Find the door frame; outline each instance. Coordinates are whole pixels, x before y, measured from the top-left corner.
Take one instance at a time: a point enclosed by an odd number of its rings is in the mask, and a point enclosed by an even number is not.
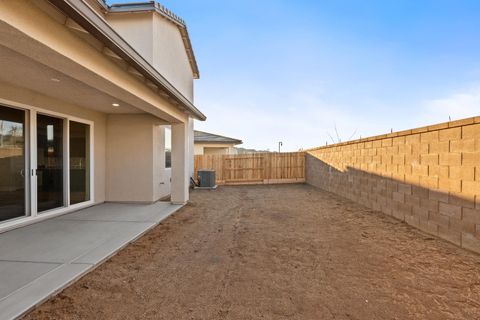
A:
[[[94,188],[95,182],[94,167],[95,169],[94,144],[94,122],[89,120],[70,115],[0,98],[0,105],[7,107],[26,111],[25,131],[25,188],[26,198],[25,216],[20,217],[6,221],[0,222],[0,233],[16,228],[50,218],[91,206],[95,204],[95,192]],[[39,213],[37,211],[37,177],[35,173],[37,168],[37,146],[36,135],[37,113],[60,118],[63,119],[64,127],[63,141],[64,189],[64,206]],[[86,124],[90,126],[89,137],[90,191],[90,200],[78,204],[70,205],[70,168],[69,127],[70,121]]]

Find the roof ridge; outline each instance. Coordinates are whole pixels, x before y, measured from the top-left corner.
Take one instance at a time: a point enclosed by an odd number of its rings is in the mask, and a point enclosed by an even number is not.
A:
[[[217,134],[214,134],[212,133],[199,130],[194,130],[194,133],[198,133],[203,134],[206,136],[214,137],[218,138],[222,138],[226,140],[228,140],[232,142],[238,142],[238,144],[242,144],[244,142],[240,139],[234,138]],[[194,135],[195,137],[195,134]]]
[[[151,6],[153,5],[153,9],[155,9],[159,11],[166,16],[171,19],[175,22],[180,24],[186,28],[186,24],[184,19],[183,19],[179,16],[166,7],[155,0],[149,0],[151,1],[138,2],[116,3],[107,6],[110,8],[134,7]]]

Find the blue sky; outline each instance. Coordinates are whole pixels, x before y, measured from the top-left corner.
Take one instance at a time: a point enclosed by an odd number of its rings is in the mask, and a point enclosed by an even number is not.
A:
[[[343,141],[355,133],[355,138],[431,124],[480,114],[480,1],[444,0],[318,0],[314,1],[256,0],[229,1],[225,0],[166,0],[161,3],[186,20],[202,76],[195,84],[196,95],[195,103],[208,117],[207,122],[195,122],[198,129],[242,139],[245,147],[276,150],[278,141],[283,141],[285,151],[324,145],[335,133],[335,125]]]

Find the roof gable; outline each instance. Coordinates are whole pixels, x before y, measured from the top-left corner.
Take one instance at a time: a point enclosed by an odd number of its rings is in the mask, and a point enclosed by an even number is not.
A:
[[[107,6],[105,0],[98,0],[103,2],[103,6],[108,13],[118,13],[141,12],[156,12],[178,27],[182,38],[194,79],[199,79],[200,75],[198,66],[196,60],[186,24],[184,20],[166,8],[162,5],[155,1],[151,1],[130,3],[115,3]]]

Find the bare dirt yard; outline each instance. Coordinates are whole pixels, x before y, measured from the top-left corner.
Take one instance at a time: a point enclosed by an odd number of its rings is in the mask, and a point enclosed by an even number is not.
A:
[[[339,197],[305,185],[279,185],[275,186],[255,186],[221,187],[216,191],[194,191],[189,204],[149,233],[67,289],[26,316],[27,319],[369,319],[480,319],[480,256],[415,230],[403,223]]]

